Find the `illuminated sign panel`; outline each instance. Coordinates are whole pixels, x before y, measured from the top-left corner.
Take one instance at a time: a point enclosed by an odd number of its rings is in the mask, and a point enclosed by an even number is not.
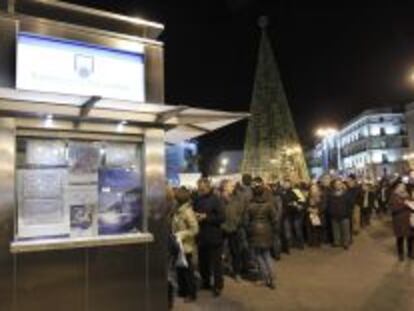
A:
[[[143,102],[145,101],[145,81],[144,46],[141,47],[137,53],[128,52],[104,47],[91,45],[80,42],[40,36],[24,33],[18,35],[17,58],[17,72],[16,85],[17,89],[64,94],[88,96],[98,96],[107,98]]]

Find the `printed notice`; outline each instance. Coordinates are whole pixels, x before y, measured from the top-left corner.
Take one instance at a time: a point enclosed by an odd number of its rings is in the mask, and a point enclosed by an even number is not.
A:
[[[70,216],[71,236],[76,237],[94,236],[97,232],[97,219],[96,219],[98,200],[98,190],[97,185],[77,185],[75,186],[69,186],[68,191],[67,202],[69,206]]]

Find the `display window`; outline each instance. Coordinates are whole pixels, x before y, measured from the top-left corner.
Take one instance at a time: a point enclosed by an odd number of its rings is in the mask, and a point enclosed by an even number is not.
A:
[[[102,141],[87,141],[29,138],[17,138],[17,181],[16,241],[23,241],[62,238],[82,238],[140,233],[144,232],[143,193],[142,154],[142,146],[138,144],[106,142]]]

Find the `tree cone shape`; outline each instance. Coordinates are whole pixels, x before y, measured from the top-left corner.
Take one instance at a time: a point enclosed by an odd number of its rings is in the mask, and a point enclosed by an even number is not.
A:
[[[303,152],[292,117],[277,64],[272,49],[270,41],[265,28],[262,28],[262,36],[260,46],[258,64],[256,70],[255,82],[250,110],[251,114],[248,125],[244,151],[244,157],[242,165],[242,173],[246,173],[254,176],[259,176],[268,182],[289,178],[296,182],[300,180],[309,181],[309,176]]]

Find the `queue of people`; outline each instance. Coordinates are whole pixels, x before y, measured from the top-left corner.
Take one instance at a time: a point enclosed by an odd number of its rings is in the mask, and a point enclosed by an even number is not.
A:
[[[333,178],[328,175],[323,176],[320,180],[309,184],[285,179],[275,184],[267,184],[259,177],[244,175],[240,184],[229,180],[224,180],[215,188],[207,178],[199,179],[197,190],[191,191],[183,187],[169,190],[168,198],[170,206],[170,240],[171,268],[178,287],[178,295],[189,301],[196,301],[199,288],[211,291],[214,297],[219,297],[224,287],[224,273],[227,273],[236,280],[256,275],[258,282],[271,289],[275,288],[274,260],[280,260],[283,254],[290,254],[292,248],[303,250],[307,247],[320,247],[325,244],[348,250],[356,236],[371,224],[371,219],[374,214],[380,217],[392,216],[398,256],[401,261],[407,257],[414,259],[413,247],[414,237],[414,186],[407,185],[400,179],[396,179],[391,182],[384,178],[378,183],[358,180],[354,175],[344,178]],[[172,300],[172,286],[169,296]]]

